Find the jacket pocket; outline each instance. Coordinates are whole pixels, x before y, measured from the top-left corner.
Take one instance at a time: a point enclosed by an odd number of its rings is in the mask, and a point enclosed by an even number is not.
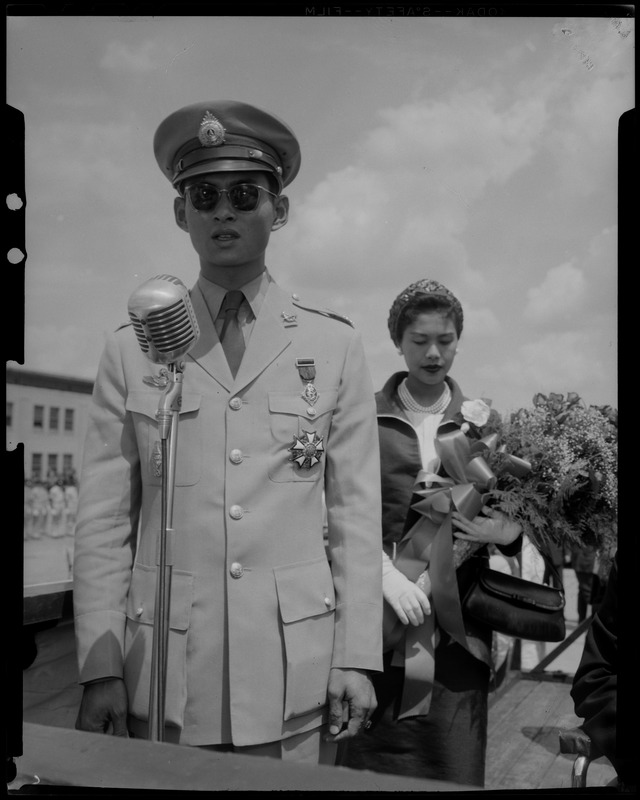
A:
[[[126,607],[125,650],[124,675],[129,701],[129,713],[141,720],[148,720],[149,710],[154,621],[155,614],[156,568],[137,564],[134,570]],[[193,589],[193,574],[173,570],[172,574],[170,600],[170,615],[167,656],[165,717],[166,725],[182,727],[187,695],[187,671],[186,667],[187,639],[191,613]]]
[[[319,389],[318,401],[312,407],[301,396],[301,392],[293,393],[269,392],[269,415],[272,438],[272,451],[269,466],[269,478],[275,482],[316,481],[324,471],[325,457],[333,412],[336,406],[338,393],[337,389]]]
[[[331,572],[325,557],[310,561],[291,564],[274,569],[285,648],[286,660],[284,720],[286,720],[318,710],[327,704],[327,689],[333,653],[335,607],[335,594]]]
[[[130,393],[127,397],[125,407],[132,415],[139,448],[142,475],[144,483],[160,486],[162,481],[162,466],[161,443],[156,416],[161,396],[160,392],[139,391]],[[177,485],[183,486],[196,484],[200,480],[202,463],[202,439],[199,412],[201,401],[201,394],[183,392],[178,424],[175,480]]]

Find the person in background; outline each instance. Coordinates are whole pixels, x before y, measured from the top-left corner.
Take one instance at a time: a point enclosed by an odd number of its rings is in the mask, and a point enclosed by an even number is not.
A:
[[[54,538],[58,538],[66,535],[66,508],[64,487],[63,480],[59,478],[49,487],[48,493],[49,513],[49,535]]]
[[[269,240],[289,219],[289,202],[282,190],[294,180],[301,164],[299,142],[290,127],[270,113],[246,103],[226,100],[196,103],[171,113],[157,128],[153,149],[160,169],[176,191],[173,218],[194,247],[199,273],[190,294],[201,336],[185,360],[175,479],[173,568],[166,696],[165,741],[288,760],[334,764],[337,743],[358,733],[376,707],[370,673],[382,669],[379,458],[374,396],[360,337],[348,319],[316,307],[277,286],[265,262]],[[126,324],[109,337],[99,368],[85,448],[75,542],[74,605],[80,680],[84,687],[77,728],[147,736],[157,543],[162,479],[155,454],[160,444],[156,417],[163,375],[142,353],[132,328]],[[326,504],[326,554],[324,530],[323,491]]]
[[[32,510],[33,518],[32,537],[36,539],[41,538],[43,534],[47,534],[49,526],[49,501],[48,490],[42,480],[37,478],[33,481],[32,492]]]
[[[551,566],[545,564],[545,571],[543,581],[544,584],[558,585],[558,588],[563,588],[564,550],[563,545],[551,540],[546,543],[546,554]]]
[[[597,568],[596,559],[597,555],[595,546],[589,545],[577,545],[572,548],[571,565],[575,573],[578,584],[577,604],[578,622],[581,623],[586,619],[590,605],[592,605],[592,597],[597,589]]]
[[[582,656],[572,682],[571,694],[576,715],[584,719],[582,727],[598,750],[610,761],[617,773],[621,790],[636,793],[637,780],[632,753],[635,748],[633,741],[621,743],[618,738],[618,710],[619,674],[621,669],[619,641],[618,576],[618,559],[616,554],[611,565],[604,596],[601,604],[595,613],[586,634]],[[627,733],[633,736],[633,729]]]
[[[74,535],[77,516],[78,502],[78,490],[77,481],[73,475],[69,475],[64,487],[66,514],[66,535],[70,536]]]
[[[488,696],[492,663],[492,630],[461,615],[461,600],[475,580],[478,564],[488,561],[488,545],[495,544],[503,555],[514,556],[521,547],[521,525],[486,507],[471,521],[455,510],[452,515],[454,537],[480,546],[454,573],[453,562],[442,559],[438,534],[422,543],[426,569],[414,580],[401,571],[402,558],[395,559],[397,547],[420,516],[411,506],[422,498],[413,492],[419,473],[436,474],[441,464],[435,445],[439,426],[460,412],[465,398],[459,386],[448,374],[454,361],[463,327],[463,309],[452,292],[436,280],[424,279],[411,284],[392,303],[388,321],[391,337],[408,370],[394,374],[376,395],[382,468],[383,530],[383,588],[386,613],[400,621],[400,635],[384,655],[384,674],[373,676],[378,704],[371,726],[360,738],[351,740],[341,748],[340,763],[347,767],[484,786]]]
[[[23,520],[23,535],[25,541],[33,538],[33,481],[30,479],[24,479],[24,503],[23,507],[24,511]]]

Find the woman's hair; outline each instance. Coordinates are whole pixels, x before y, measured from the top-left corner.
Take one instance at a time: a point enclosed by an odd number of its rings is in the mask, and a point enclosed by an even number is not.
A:
[[[395,345],[400,345],[405,329],[422,313],[432,311],[440,312],[453,321],[459,338],[463,328],[463,313],[461,304],[452,292],[442,284],[432,279],[423,279],[412,284],[399,294],[394,301],[389,312],[388,325],[391,337]]]

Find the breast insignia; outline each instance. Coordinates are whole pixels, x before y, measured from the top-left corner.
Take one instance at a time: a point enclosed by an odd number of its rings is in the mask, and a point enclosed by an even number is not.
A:
[[[320,462],[324,449],[323,437],[319,436],[316,431],[304,431],[302,436],[294,436],[293,444],[288,448],[291,453],[289,460],[295,463],[299,469],[310,469]]]
[[[293,314],[288,314],[284,311],[280,313],[283,320],[285,328],[290,327],[295,327],[297,324],[297,315]]]

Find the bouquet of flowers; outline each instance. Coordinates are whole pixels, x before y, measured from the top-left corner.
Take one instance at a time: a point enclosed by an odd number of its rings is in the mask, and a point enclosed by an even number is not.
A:
[[[521,522],[525,532],[536,547],[543,549],[552,542],[558,545],[588,545],[596,547],[603,559],[609,559],[615,547],[617,532],[617,411],[608,406],[586,406],[576,393],[571,392],[565,397],[561,394],[535,394],[532,408],[522,408],[503,419],[483,400],[466,401],[454,421],[472,442],[471,453],[480,454],[493,476],[489,489],[484,496],[486,504]],[[467,543],[456,539],[454,550],[456,564],[460,563],[472,552]]]

